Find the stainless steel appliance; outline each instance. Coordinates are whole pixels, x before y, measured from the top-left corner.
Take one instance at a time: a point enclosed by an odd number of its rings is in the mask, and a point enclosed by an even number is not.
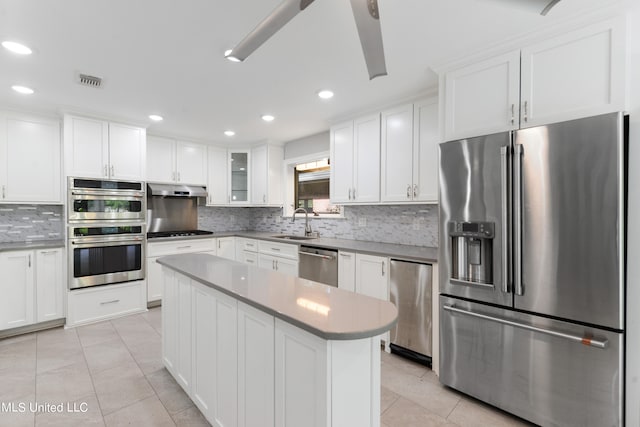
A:
[[[198,230],[198,216],[197,207],[198,197],[206,197],[207,193],[204,187],[181,185],[149,184],[147,186],[147,237],[151,239],[159,237],[186,237],[204,234],[212,234],[211,232]]]
[[[440,144],[440,361],[440,381],[445,384],[543,426],[615,426],[623,424],[625,288],[625,118],[618,113]]]
[[[390,301],[398,308],[398,322],[390,332],[390,339],[392,351],[411,357],[425,363],[431,363],[432,349],[432,269],[431,265],[392,259],[390,263]]]
[[[67,219],[69,223],[73,223],[89,221],[145,221],[146,209],[145,187],[143,182],[131,181],[117,181],[68,177],[68,210]]]
[[[70,275],[69,288],[72,289],[144,279],[145,275],[145,241],[144,224],[138,223],[117,223],[97,224],[73,224],[68,227],[69,253],[69,269]]]
[[[338,287],[338,251],[329,249],[319,248],[308,246],[300,246],[299,253],[299,277],[311,280],[331,286]]]

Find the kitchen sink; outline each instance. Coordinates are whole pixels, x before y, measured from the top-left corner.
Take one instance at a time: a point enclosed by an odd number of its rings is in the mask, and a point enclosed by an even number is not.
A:
[[[293,235],[275,235],[270,237],[274,238],[292,240],[299,240],[301,241],[315,239],[316,237],[303,236]]]

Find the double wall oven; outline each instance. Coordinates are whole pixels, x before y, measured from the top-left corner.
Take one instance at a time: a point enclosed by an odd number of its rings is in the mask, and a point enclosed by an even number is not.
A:
[[[145,275],[146,189],[144,182],[101,180],[70,177],[68,183],[68,254],[70,275],[69,288],[75,289],[144,279]]]

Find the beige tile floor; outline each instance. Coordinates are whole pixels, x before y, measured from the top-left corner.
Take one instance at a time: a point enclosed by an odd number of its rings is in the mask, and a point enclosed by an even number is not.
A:
[[[0,427],[41,426],[81,427],[88,426],[209,426],[203,416],[164,368],[161,361],[161,309],[153,309],[146,313],[67,330],[61,328],[0,340],[0,401],[5,407],[0,407]],[[382,386],[381,418],[383,427],[419,427],[440,426],[477,427],[526,426],[524,422],[440,385],[436,376],[427,368],[396,356],[382,353]],[[28,405],[52,403],[65,405],[63,413],[54,413],[45,410],[32,413]],[[8,412],[6,406],[9,402],[19,411],[21,403],[26,405],[26,412]],[[67,412],[67,404],[80,410],[86,408],[86,412]]]

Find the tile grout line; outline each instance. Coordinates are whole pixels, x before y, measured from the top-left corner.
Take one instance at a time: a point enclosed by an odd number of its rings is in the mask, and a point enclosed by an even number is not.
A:
[[[462,402],[462,398],[460,397],[459,396],[458,401],[456,404],[445,418],[448,421],[452,422],[454,421],[450,421],[449,418],[457,408],[460,404]],[[455,422],[454,424],[456,424]]]
[[[107,426],[104,419],[104,414],[98,396],[94,381],[93,375],[89,367],[88,362],[86,358],[85,349],[86,347],[82,345],[82,342],[79,335],[77,331],[77,327],[74,329],[78,338],[79,343],[82,350],[83,357],[91,383],[94,395],[95,395],[98,406],[100,413],[102,419],[103,425]]]
[[[158,395],[155,389],[148,379],[146,375],[138,363],[137,359],[135,357],[132,353],[126,342],[123,338],[115,324],[114,324],[112,320],[109,321],[127,350],[127,351],[142,374],[144,379],[150,387],[154,395],[163,407],[174,425],[175,427],[176,423],[173,418]],[[145,398],[141,399],[113,412],[114,413],[133,405],[138,403],[152,396],[150,396]],[[155,330],[149,323],[146,319],[142,318],[151,328]]]

